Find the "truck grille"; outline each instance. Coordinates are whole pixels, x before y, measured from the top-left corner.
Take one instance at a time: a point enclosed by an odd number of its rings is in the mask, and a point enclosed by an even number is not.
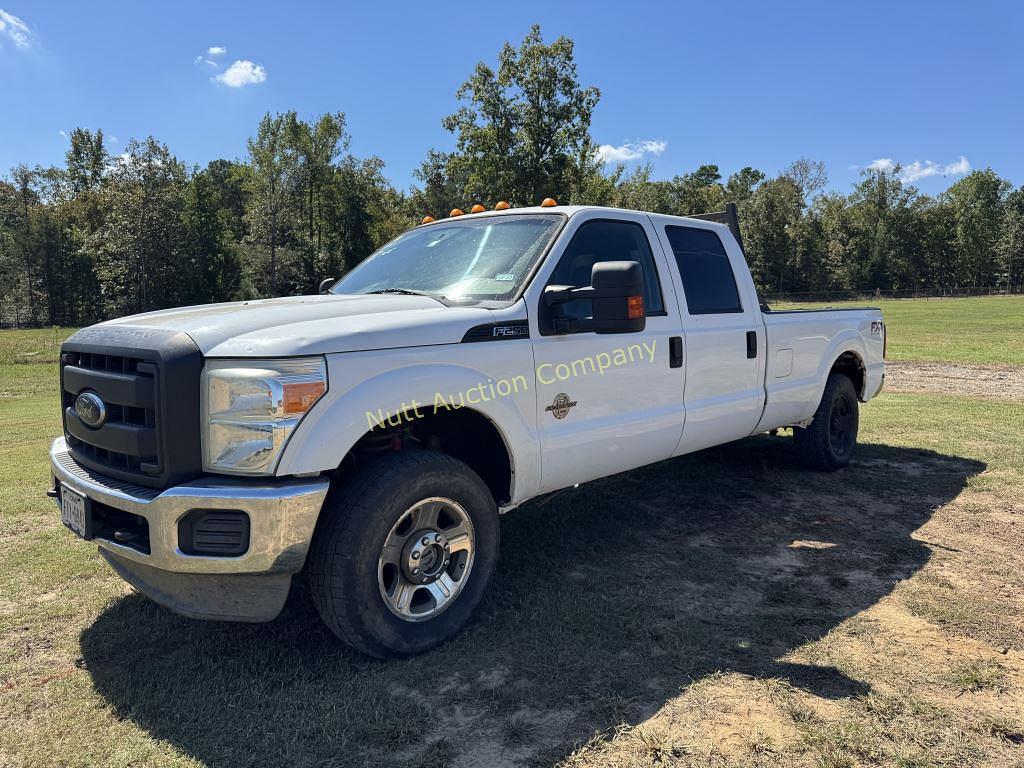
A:
[[[133,473],[152,473],[160,464],[157,435],[158,428],[155,404],[155,382],[157,370],[155,364],[139,358],[108,354],[68,352],[62,355],[63,400],[65,423],[70,445],[75,451],[104,466]],[[86,425],[75,411],[75,400],[81,391],[93,391],[103,400],[107,410],[107,416],[103,425],[95,429]]]
[[[115,326],[96,326],[78,332],[63,344],[61,358],[61,387],[64,430],[70,453],[77,462],[106,476],[160,489],[195,477],[202,473],[198,430],[199,414],[198,390],[202,359],[197,347],[186,334]],[[97,427],[86,423],[76,409],[76,401],[82,393],[92,393],[102,401],[106,416]]]

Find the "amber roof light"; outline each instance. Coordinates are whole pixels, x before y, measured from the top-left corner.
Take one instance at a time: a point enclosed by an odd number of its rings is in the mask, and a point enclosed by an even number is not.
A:
[[[557,202],[552,198],[549,197],[544,199],[540,204],[541,207],[552,207],[557,206]]]
[[[486,211],[486,208],[481,204],[476,204],[472,206],[470,213],[480,213]]]
[[[465,215],[463,210],[455,208],[450,211],[449,217],[455,217]]]
[[[499,201],[495,206],[494,210],[505,210],[511,208],[510,204],[505,201]]]
[[[434,217],[430,215],[425,215],[421,221],[421,224],[427,224],[435,221]]]

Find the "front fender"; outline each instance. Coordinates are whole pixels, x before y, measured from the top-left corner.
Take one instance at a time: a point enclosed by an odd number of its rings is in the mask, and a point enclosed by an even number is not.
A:
[[[277,471],[280,476],[328,471],[337,468],[354,444],[379,421],[390,416],[395,424],[403,412],[413,419],[454,407],[469,407],[491,420],[503,438],[513,470],[513,504],[533,495],[539,485],[540,460],[532,350],[527,340],[434,347],[336,354],[328,356],[329,390],[304,418],[286,447]]]

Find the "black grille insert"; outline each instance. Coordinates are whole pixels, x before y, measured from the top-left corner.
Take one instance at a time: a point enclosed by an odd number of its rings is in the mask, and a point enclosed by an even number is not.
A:
[[[61,354],[62,374],[62,395],[65,412],[65,431],[71,448],[77,455],[85,457],[101,467],[136,474],[153,474],[159,471],[160,463],[158,444],[155,394],[156,364],[139,358],[120,355],[72,351]],[[106,420],[102,426],[94,429],[82,422],[75,411],[75,400],[82,391],[93,391],[103,400],[107,410]]]
[[[152,488],[166,488],[201,476],[202,472],[199,426],[199,382],[203,360],[198,346],[186,333],[124,322],[94,326],[80,330],[62,344],[61,379],[64,430],[71,456],[80,465],[114,479]],[[75,400],[84,391],[94,392],[104,403],[107,418],[97,427],[90,426],[75,412]],[[95,416],[93,409],[82,409],[87,419]]]

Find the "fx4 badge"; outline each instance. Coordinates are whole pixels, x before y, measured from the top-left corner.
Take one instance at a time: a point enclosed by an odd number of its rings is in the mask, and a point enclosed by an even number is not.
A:
[[[571,409],[577,405],[577,401],[571,401],[566,393],[559,393],[555,398],[552,404],[545,408],[545,412],[551,412],[556,419],[562,419],[566,417]]]

